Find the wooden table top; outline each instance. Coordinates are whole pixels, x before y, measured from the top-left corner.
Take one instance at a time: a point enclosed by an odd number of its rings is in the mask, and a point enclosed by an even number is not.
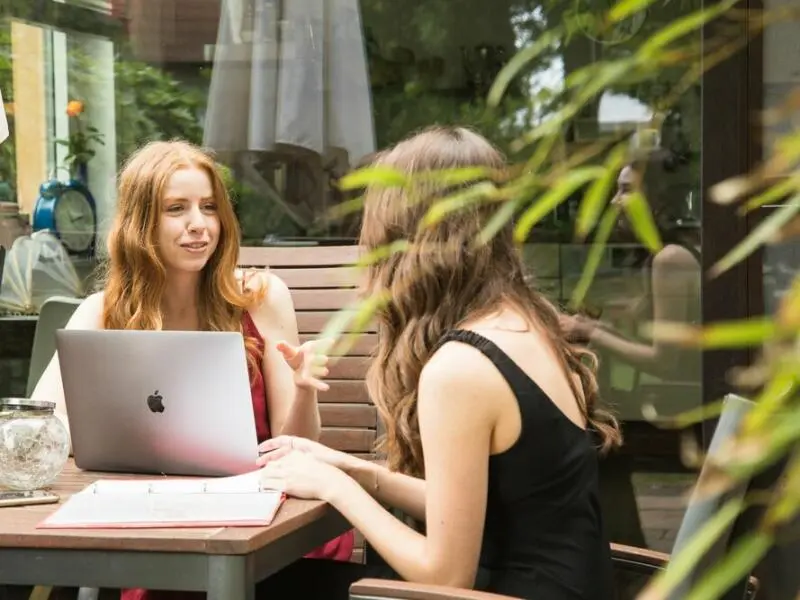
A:
[[[266,527],[167,528],[161,529],[36,529],[39,523],[58,508],[60,504],[33,505],[16,507],[0,507],[0,548],[32,548],[180,552],[216,554],[246,554],[323,517],[330,508],[325,502],[289,498],[281,506],[272,524]],[[101,478],[138,479],[152,479],[154,475],[133,475],[90,472],[78,470],[71,458],[58,480],[50,489],[60,495],[62,502],[94,481]]]

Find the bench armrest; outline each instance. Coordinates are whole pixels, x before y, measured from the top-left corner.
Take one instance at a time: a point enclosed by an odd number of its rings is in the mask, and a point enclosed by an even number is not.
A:
[[[512,597],[485,592],[435,585],[411,583],[400,581],[376,579],[362,579],[352,584],[350,588],[350,600],[368,599],[373,600],[379,599],[396,600],[514,600]]]

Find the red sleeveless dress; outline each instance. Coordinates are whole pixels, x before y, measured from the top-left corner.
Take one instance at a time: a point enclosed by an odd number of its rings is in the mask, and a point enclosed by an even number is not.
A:
[[[257,438],[259,443],[265,441],[271,437],[266,398],[266,388],[263,376],[263,369],[258,369],[256,374],[251,373],[251,394],[256,425]],[[350,560],[354,545],[354,533],[352,529],[344,534],[331,540],[319,548],[308,554],[305,558],[327,559],[346,562]],[[197,600],[206,595],[198,592],[188,592],[136,589],[121,589],[121,600]],[[260,367],[265,343],[249,313],[245,312],[243,318],[243,332],[245,336],[256,339],[258,343],[258,362]]]

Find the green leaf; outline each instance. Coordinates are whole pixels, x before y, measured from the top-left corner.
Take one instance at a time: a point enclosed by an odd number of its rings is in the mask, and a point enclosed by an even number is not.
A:
[[[495,169],[477,166],[467,167],[434,170],[421,173],[414,175],[416,179],[431,181],[444,186],[456,186],[484,179],[496,179],[499,174]]]
[[[368,253],[361,255],[356,263],[356,267],[365,267],[387,259],[395,254],[407,251],[410,246],[408,240],[397,240],[393,242],[377,248]]]
[[[338,183],[339,188],[343,190],[348,190],[359,189],[373,185],[387,187],[402,187],[406,186],[408,182],[408,178],[398,170],[389,167],[381,166],[372,166],[359,169],[342,177]]]
[[[623,204],[624,209],[635,234],[640,241],[653,253],[657,252],[662,248],[662,244],[658,230],[648,203],[643,194],[639,192],[634,192],[629,195]]]
[[[531,230],[539,221],[550,213],[580,187],[592,180],[603,176],[605,170],[601,167],[585,167],[567,172],[555,183],[553,187],[532,204],[523,214],[516,226],[514,235],[517,242],[524,242]]]
[[[659,30],[645,42],[641,46],[637,52],[639,58],[646,61],[651,60],[670,43],[684,36],[701,28],[706,24],[728,11],[738,0],[723,0],[710,6],[691,13],[681,18],[674,20],[670,25]]]
[[[421,225],[424,226],[431,226],[437,224],[451,213],[464,209],[472,205],[492,198],[498,192],[493,183],[486,181],[469,187],[469,188],[435,201],[431,206],[424,216]]]
[[[755,531],[747,534],[737,541],[733,548],[717,563],[710,570],[692,589],[686,600],[709,600],[719,598],[738,581],[748,576],[773,544],[773,537],[768,533],[761,531]]]
[[[488,243],[513,217],[518,207],[520,200],[516,198],[505,201],[489,220],[483,228],[475,241],[476,245],[482,245]]]
[[[618,171],[624,161],[628,149],[625,145],[620,144],[611,151],[605,165],[606,172],[591,184],[580,205],[577,216],[576,229],[577,238],[584,239],[595,225],[603,210],[604,205],[614,184]]]
[[[709,349],[738,348],[759,345],[775,337],[779,330],[771,317],[755,317],[750,319],[715,323],[702,327],[675,322],[650,323],[642,328],[642,334],[651,339],[656,339],[663,342]]]
[[[642,600],[652,600],[665,598],[683,582],[708,551],[720,537],[734,522],[745,507],[745,501],[740,498],[734,498],[725,503],[690,539],[680,552],[671,557],[666,569],[662,571],[652,580],[639,597]],[[710,600],[713,596],[708,596],[703,600]]]
[[[797,194],[779,208],[774,211],[765,219],[740,243],[714,265],[710,271],[712,276],[720,275],[749,256],[764,244],[770,241],[797,213],[800,208],[800,194]]]
[[[653,4],[656,0],[619,0],[611,9],[608,14],[609,21],[613,23],[617,23],[637,13],[646,11],[649,6]]]
[[[620,214],[620,208],[616,205],[612,205],[606,210],[599,223],[594,239],[587,256],[581,276],[571,296],[570,304],[574,309],[581,305],[590,287],[603,256],[606,245]]]
[[[778,203],[791,194],[800,191],[800,180],[796,176],[784,179],[779,182],[760,194],[750,199],[740,208],[739,213],[744,214],[762,206],[766,204]]]
[[[518,51],[504,66],[497,75],[487,96],[487,103],[489,107],[497,107],[510,83],[526,65],[548,50],[552,48],[562,34],[560,28],[553,28],[540,35],[535,42]]]

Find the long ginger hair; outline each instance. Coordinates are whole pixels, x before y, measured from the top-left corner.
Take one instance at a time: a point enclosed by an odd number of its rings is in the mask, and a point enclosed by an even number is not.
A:
[[[382,153],[373,164],[398,170],[411,178],[412,184],[407,188],[373,185],[367,188],[360,242],[367,252],[405,239],[408,249],[394,253],[367,268],[367,291],[386,294],[387,301],[378,311],[378,341],[376,355],[367,374],[367,387],[385,426],[385,434],[378,442],[378,450],[386,453],[390,468],[413,476],[424,476],[423,455],[418,426],[417,387],[422,370],[442,336],[470,319],[481,318],[508,304],[525,316],[530,327],[542,332],[554,348],[589,426],[597,432],[603,451],[621,443],[620,428],[612,415],[598,407],[598,388],[595,375],[597,362],[592,352],[568,343],[560,326],[557,309],[526,281],[520,252],[513,240],[513,225],[507,225],[486,243],[477,243],[478,236],[498,207],[494,202],[470,202],[431,225],[422,221],[436,199],[457,190],[435,182],[435,178],[413,178],[422,173],[442,169],[484,167],[502,173],[505,167],[503,156],[485,139],[468,129],[435,127],[427,129]]]
[[[260,302],[264,289],[250,290],[237,281],[235,272],[239,253],[240,230],[228,193],[213,158],[198,147],[183,141],[159,141],[149,143],[133,154],[124,165],[119,177],[117,212],[108,237],[108,257],[105,264],[103,326],[108,329],[161,330],[163,324],[162,301],[168,273],[157,248],[157,233],[163,196],[170,177],[179,169],[194,168],[204,171],[211,183],[220,223],[220,235],[216,249],[201,273],[198,295],[198,316],[206,331],[242,331],[242,313]],[[250,370],[255,366],[253,356],[260,356],[263,351],[255,339],[246,337]]]

